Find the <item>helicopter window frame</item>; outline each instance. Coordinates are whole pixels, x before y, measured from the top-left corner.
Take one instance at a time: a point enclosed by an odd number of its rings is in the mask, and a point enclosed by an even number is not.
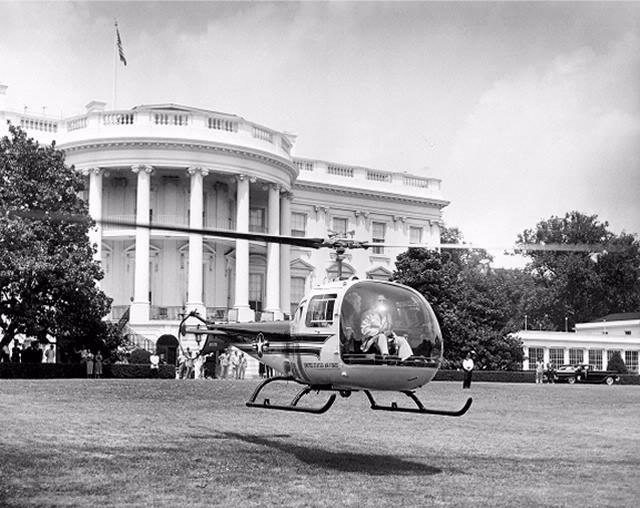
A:
[[[305,326],[309,328],[324,328],[333,326],[335,319],[335,308],[336,310],[337,293],[325,293],[316,295],[309,299],[306,306],[305,322]]]

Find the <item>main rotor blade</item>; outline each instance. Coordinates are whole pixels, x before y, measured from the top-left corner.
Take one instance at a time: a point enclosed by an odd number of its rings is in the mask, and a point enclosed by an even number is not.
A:
[[[191,228],[187,226],[180,226],[152,223],[148,224],[126,221],[102,219],[95,223],[105,226],[128,228],[140,228],[152,230],[176,232],[199,235],[208,237],[223,238],[246,240],[312,248],[319,248],[324,244],[324,239],[320,238],[313,238],[286,236],[248,232],[241,232],[229,230],[204,228]]]
[[[557,243],[549,244],[539,244],[527,243],[497,246],[498,245],[485,245],[466,243],[461,244],[455,243],[422,243],[418,244],[412,243],[373,243],[365,242],[361,244],[363,248],[377,247],[400,248],[423,248],[429,250],[445,249],[458,250],[518,251],[532,251],[587,252],[591,253],[602,252],[613,252],[621,250],[618,246],[612,245],[584,244],[561,244]]]

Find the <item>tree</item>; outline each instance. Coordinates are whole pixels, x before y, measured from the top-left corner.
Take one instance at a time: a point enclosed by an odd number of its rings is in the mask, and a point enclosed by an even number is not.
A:
[[[535,287],[523,304],[524,312],[530,316],[532,323],[537,321],[547,329],[564,330],[565,316],[571,323],[589,321],[597,317],[613,313],[635,311],[640,305],[640,244],[635,236],[624,233],[616,235],[609,231],[607,222],[600,223],[596,215],[588,216],[574,210],[561,218],[555,216],[539,223],[535,228],[524,231],[519,237],[520,242],[542,244],[558,243],[563,244],[598,244],[610,249],[602,253],[541,251],[527,252],[531,259],[527,269],[534,279]]]
[[[94,225],[88,214],[87,205],[80,195],[84,185],[82,177],[71,167],[65,166],[63,153],[55,148],[55,142],[50,146],[41,146],[20,129],[9,125],[10,135],[0,139],[0,330],[2,334],[0,345],[8,344],[18,333],[44,340],[48,334],[54,336],[61,342],[78,341],[86,345],[97,344],[108,330],[102,319],[109,311],[110,301],[95,283],[104,277],[100,265],[93,260],[94,248],[89,242],[88,229]]]
[[[528,279],[523,272],[500,270],[494,271],[487,268],[490,260],[485,251],[477,250],[470,251],[447,249],[437,252],[413,248],[398,256],[394,277],[395,281],[412,287],[424,295],[433,308],[441,327],[445,346],[445,365],[456,367],[460,365],[466,353],[472,350],[476,351],[478,368],[518,370],[523,354],[520,341],[509,337],[509,332],[515,331],[517,327],[513,319],[521,292],[526,287],[522,280]],[[445,229],[441,238],[447,242],[461,242],[462,236],[458,229]]]
[[[615,351],[612,355],[608,362],[607,370],[613,371],[619,373],[623,373],[621,374],[627,373],[628,370],[624,361],[621,356],[620,351]]]

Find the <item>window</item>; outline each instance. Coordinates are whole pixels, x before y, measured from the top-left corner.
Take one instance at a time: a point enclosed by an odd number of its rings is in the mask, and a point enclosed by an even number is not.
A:
[[[588,350],[588,363],[594,365],[596,370],[601,370],[603,365],[603,350]]]
[[[633,372],[638,373],[638,351],[625,351],[625,363],[629,372]]]
[[[334,306],[337,295],[335,294],[316,295],[310,300],[307,311],[305,323],[307,327],[327,327],[333,324],[333,318]]]
[[[333,219],[333,231],[337,234],[341,236],[346,236],[347,232],[348,224],[348,219],[345,218],[335,217]]]
[[[421,227],[418,227],[410,226],[409,231],[409,243],[412,244],[418,244],[422,243],[422,231],[423,231]]]
[[[295,237],[306,237],[306,224],[307,218],[306,214],[302,213],[293,212],[291,215],[291,235]]]
[[[584,363],[584,350],[581,349],[571,348],[569,350],[569,363],[572,364],[577,364]]]
[[[384,243],[385,237],[386,223],[372,222],[372,243]],[[372,247],[372,254],[384,254],[384,247]]]
[[[549,362],[554,364],[556,367],[564,364],[564,348],[549,348]]]
[[[305,294],[305,287],[306,277],[291,277],[290,296],[291,299],[290,303],[291,315],[294,314],[297,307],[302,300]]]
[[[251,208],[249,215],[249,232],[265,232],[265,208]]]
[[[264,284],[264,276],[261,274],[249,274],[249,305],[252,310],[260,312],[262,309],[263,292]]]
[[[529,370],[535,370],[536,366],[536,363],[538,360],[543,361],[544,352],[543,348],[535,347],[529,347]]]

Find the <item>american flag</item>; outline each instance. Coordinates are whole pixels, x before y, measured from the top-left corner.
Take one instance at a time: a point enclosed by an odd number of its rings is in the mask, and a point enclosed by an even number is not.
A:
[[[123,50],[121,38],[118,27],[117,22],[115,22],[116,36],[117,50],[118,48],[119,57],[122,62],[125,66],[127,65],[127,61],[124,54],[124,50]]]

